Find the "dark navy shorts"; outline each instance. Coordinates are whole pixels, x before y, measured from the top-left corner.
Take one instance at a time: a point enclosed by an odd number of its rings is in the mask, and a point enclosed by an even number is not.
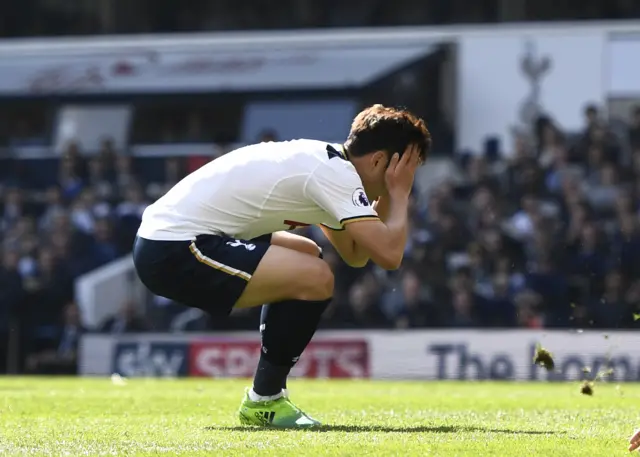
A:
[[[141,281],[151,292],[191,307],[199,308],[214,316],[228,315],[241,295],[270,245],[271,234],[251,240],[240,240],[221,235],[200,235],[193,241],[159,241],[136,237],[133,252],[134,265]]]

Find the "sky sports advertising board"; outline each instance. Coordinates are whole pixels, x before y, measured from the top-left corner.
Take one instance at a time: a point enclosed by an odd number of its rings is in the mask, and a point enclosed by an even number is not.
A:
[[[260,354],[260,340],[204,340],[198,339],[187,342],[166,342],[159,339],[154,340],[118,342],[113,343],[111,372],[127,377],[149,376],[154,377],[181,377],[185,376],[223,378],[253,376]],[[316,378],[369,378],[369,353],[366,340],[360,339],[351,339],[344,341],[319,341],[311,343],[292,372],[293,376]]]
[[[432,379],[449,380],[490,380],[557,381],[583,379],[585,366],[593,373],[612,367],[611,381],[640,381],[640,334],[633,332],[617,332],[606,334],[597,332],[533,331],[453,331],[371,331],[319,332],[294,369],[294,376],[316,378]],[[83,338],[80,353],[80,372],[84,375],[109,375],[115,372],[126,377],[252,377],[259,355],[259,336],[255,333],[241,332],[218,335],[130,335],[124,336],[88,335]],[[557,368],[551,373],[533,365],[533,353],[538,343],[553,353]]]

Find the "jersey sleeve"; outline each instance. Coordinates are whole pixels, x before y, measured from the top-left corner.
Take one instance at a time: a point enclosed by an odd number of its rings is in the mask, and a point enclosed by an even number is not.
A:
[[[378,216],[368,199],[359,176],[351,164],[340,159],[333,159],[320,165],[309,177],[305,190],[306,196],[321,208],[341,225],[337,227],[326,225],[328,227],[339,231],[346,224],[357,221],[366,220],[378,220]]]

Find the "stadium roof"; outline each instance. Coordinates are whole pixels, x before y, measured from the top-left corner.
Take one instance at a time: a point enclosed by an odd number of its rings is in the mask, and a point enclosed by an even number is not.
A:
[[[80,53],[14,57],[0,55],[0,93],[19,95],[58,93],[89,94],[169,92],[294,90],[299,89],[337,89],[362,86],[432,52],[434,44],[385,47],[365,46],[335,49],[325,48],[277,50],[239,50],[233,51],[205,50],[189,51],[139,47],[135,49],[114,47],[110,52],[97,55]]]

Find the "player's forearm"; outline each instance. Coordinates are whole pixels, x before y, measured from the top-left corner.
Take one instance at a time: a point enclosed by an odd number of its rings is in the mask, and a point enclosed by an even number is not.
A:
[[[384,251],[379,253],[383,256],[384,265],[379,265],[387,269],[396,269],[400,266],[403,256],[407,241],[408,221],[408,199],[392,199],[389,204],[389,211],[387,219],[384,223],[387,229],[383,240]]]
[[[384,222],[388,221],[390,210],[390,205],[391,201],[389,195],[383,195],[375,202],[373,206],[377,213],[380,219]]]
[[[359,268],[365,266],[369,260],[369,256],[367,252],[356,244],[352,237],[345,230],[338,231],[332,230],[324,226],[320,226],[327,238],[331,243],[344,261],[351,267]]]
[[[355,220],[345,224],[345,231],[355,245],[350,249],[354,256],[365,256],[369,258],[379,266],[387,270],[396,270],[401,264],[407,239],[407,226],[408,198],[402,195],[398,197],[390,197],[388,216],[385,221],[368,218],[370,220]]]
[[[408,203],[407,198],[391,199],[388,218],[385,223],[379,220],[355,221],[346,225],[345,230],[356,245],[355,251],[364,253],[379,266],[387,270],[395,270],[401,265],[407,238],[407,222]]]

